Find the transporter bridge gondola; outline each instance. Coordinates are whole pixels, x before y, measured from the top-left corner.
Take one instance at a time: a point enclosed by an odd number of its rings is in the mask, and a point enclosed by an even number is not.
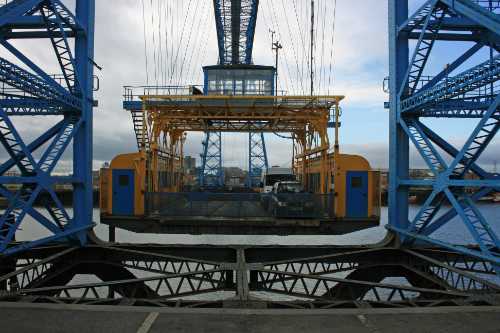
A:
[[[109,168],[102,171],[101,182],[101,223],[140,232],[247,234],[339,234],[379,225],[380,189],[378,172],[372,170],[368,162],[361,156],[341,154],[338,142],[340,103],[344,96],[289,95],[277,92],[277,67],[252,64],[252,51],[259,1],[249,0],[235,0],[227,3],[214,1],[219,53],[218,65],[203,67],[204,87],[185,86],[124,87],[124,109],[131,112],[138,146],[138,152],[120,155],[113,159]],[[269,167],[263,133],[286,135],[294,141],[293,166],[294,173],[301,186],[299,193],[274,192],[270,193],[259,193],[258,188],[262,172]],[[224,193],[221,135],[226,132],[249,133],[248,191],[244,193]],[[188,180],[183,164],[183,148],[188,132],[205,132],[200,173],[198,179],[199,188],[195,191],[187,186]],[[328,128],[334,128],[335,143],[332,151],[328,134]],[[279,207],[270,206],[269,202],[276,202]]]
[[[340,234],[378,225],[380,205],[379,173],[371,169],[369,164],[362,156],[340,154],[338,140],[331,151],[327,132],[329,125],[334,124],[336,141],[339,129],[339,106],[342,96],[284,96],[254,95],[250,96],[175,94],[134,94],[132,88],[127,88],[125,107],[141,109],[134,117],[143,119],[138,138],[141,149],[135,153],[119,155],[113,159],[108,169],[102,170],[101,185],[101,223],[139,232],[250,234]],[[183,144],[188,132],[203,132],[208,130],[217,132],[291,133],[296,147],[294,171],[305,190],[300,193],[265,194],[261,193],[217,193],[198,191],[183,191]],[[304,207],[290,204],[284,217],[276,217],[266,206],[264,197],[269,195],[288,196],[283,202],[296,202],[294,196],[307,196],[307,201],[312,203],[314,214],[304,214]],[[169,88],[172,92],[180,90]]]

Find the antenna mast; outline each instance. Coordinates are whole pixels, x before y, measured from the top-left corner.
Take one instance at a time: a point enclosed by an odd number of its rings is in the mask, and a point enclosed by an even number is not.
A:
[[[278,63],[279,57],[279,50],[282,49],[282,44],[278,41],[274,42],[274,37],[275,31],[269,29],[270,34],[271,32],[272,45],[272,49],[275,53],[275,86],[274,90],[276,97],[278,94],[278,67],[279,61]]]

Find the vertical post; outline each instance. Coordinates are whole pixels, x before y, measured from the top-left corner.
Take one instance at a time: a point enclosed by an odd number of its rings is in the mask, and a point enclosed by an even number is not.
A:
[[[92,225],[93,204],[92,181],[92,146],[93,142],[92,138],[93,98],[93,74],[94,40],[95,0],[76,0],[76,18],[85,29],[85,34],[77,34],[75,41],[75,50],[76,74],[82,87],[83,94],[82,99],[83,104],[81,117],[83,121],[75,135],[73,143],[73,175],[80,181],[74,185],[74,227],[78,228]],[[86,229],[78,234],[78,240],[82,245],[86,243]]]
[[[399,184],[399,179],[408,179],[409,165],[409,139],[400,125],[400,103],[402,91],[399,91],[409,65],[409,49],[407,36],[403,33],[398,33],[398,27],[406,21],[408,17],[408,0],[389,0],[389,50],[390,57],[389,61],[390,67],[390,140],[389,183],[389,224],[399,228],[406,228],[408,224],[408,188]]]
[[[335,105],[335,115],[334,119],[335,123],[334,134],[335,135],[334,140],[334,145],[333,168],[333,176],[335,180],[334,183],[334,188],[337,183],[337,179],[340,179],[339,156],[340,152],[339,141],[339,131],[340,113],[339,102],[340,101],[336,100]],[[337,205],[337,197],[335,187],[334,190],[334,197],[333,201],[336,208]],[[329,183],[331,183],[331,179],[329,179]]]
[[[282,46],[278,43],[280,42],[276,42],[275,51],[276,52],[275,59],[275,88],[274,95],[277,96],[278,94],[278,74],[279,56],[279,50],[281,47]]]
[[[114,225],[110,225],[109,227],[108,234],[108,240],[110,243],[114,243],[116,240],[116,227]]]
[[[247,186],[248,188],[252,188],[252,132],[249,132],[248,135],[248,167]]]
[[[335,105],[335,128],[334,149],[334,158],[337,158],[340,151],[339,144],[339,121],[340,113],[339,102],[340,101],[336,100]]]
[[[310,49],[311,47],[310,58],[310,91],[311,97],[314,93],[314,16],[315,16],[314,12],[315,4],[314,0],[311,0],[311,37],[310,35],[311,42]]]
[[[222,134],[220,131],[218,134],[218,143],[219,141],[218,148],[218,153],[219,157],[218,162],[218,179],[219,185],[220,187],[224,186],[225,182],[225,179],[222,161],[222,139],[221,141]]]
[[[275,82],[274,95],[277,96],[278,94],[278,73],[279,55],[279,50],[282,49],[282,44],[278,41],[274,42],[274,31],[271,31],[272,35],[272,50],[275,51]]]

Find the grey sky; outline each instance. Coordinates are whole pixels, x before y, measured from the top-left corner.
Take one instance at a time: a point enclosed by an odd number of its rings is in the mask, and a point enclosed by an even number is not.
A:
[[[318,26],[316,54],[318,77],[317,87],[323,93],[331,92],[344,95],[341,144],[343,152],[363,154],[375,168],[385,168],[388,164],[388,112],[382,108],[387,96],[382,90],[382,82],[388,71],[387,36],[387,1],[375,0],[352,1],[337,0],[334,41],[332,45],[333,0],[318,0],[319,13]],[[146,83],[146,68],[142,4],[142,0],[96,0],[95,60],[104,70],[96,72],[100,80],[100,89],[96,94],[99,104],[94,117],[94,168],[119,153],[134,151],[136,147],[130,115],[121,109],[123,85],[142,85]],[[146,30],[150,84],[155,84],[153,65],[156,58],[158,83],[201,83],[201,66],[217,63],[217,49],[211,0],[145,0]],[[280,65],[281,74],[280,87],[292,93],[305,93],[302,87],[308,85],[307,77],[306,42],[308,25],[307,0],[261,0],[254,50],[254,63],[259,64],[273,64],[269,29],[275,30],[284,47]],[[247,167],[247,134],[224,134],[224,165]],[[271,165],[285,165],[290,163],[291,145],[289,141],[266,135]],[[48,43],[23,43],[15,44],[42,64],[48,65],[48,72],[57,68]],[[468,125],[445,126],[444,135],[457,144],[466,139]],[[184,153],[197,157],[201,151],[202,133],[189,133]],[[22,119],[19,124],[27,138],[34,137],[41,124],[55,120]],[[500,155],[498,138],[485,152],[481,161],[488,169]],[[415,167],[423,167],[422,161],[413,150],[412,159]],[[158,38],[163,42],[161,59],[158,50]],[[179,68],[169,81],[164,79],[171,75],[173,67]],[[0,55],[12,59],[2,49]],[[163,32],[158,36],[158,25]],[[152,17],[151,2],[155,11]]]

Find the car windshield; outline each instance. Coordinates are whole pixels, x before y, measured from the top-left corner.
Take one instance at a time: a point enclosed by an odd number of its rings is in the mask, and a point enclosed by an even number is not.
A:
[[[278,192],[283,193],[299,193],[303,191],[303,188],[301,184],[299,183],[282,183],[284,184],[280,184],[279,187]]]
[[[293,181],[295,180],[295,176],[290,174],[278,174],[274,175],[267,175],[265,180],[266,184],[266,185],[271,186],[277,182],[282,181]]]

